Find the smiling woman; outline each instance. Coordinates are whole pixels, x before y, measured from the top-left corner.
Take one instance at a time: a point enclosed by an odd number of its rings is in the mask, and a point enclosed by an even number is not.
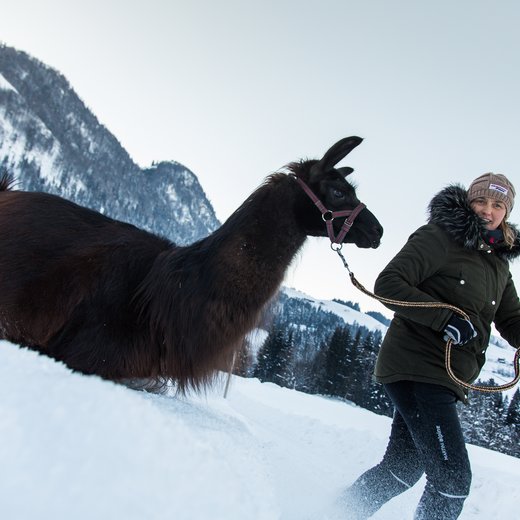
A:
[[[507,210],[505,204],[497,199],[484,197],[479,197],[471,202],[471,206],[475,213],[483,219],[486,224],[485,227],[489,230],[496,230],[505,218]]]
[[[457,378],[467,383],[476,380],[484,364],[492,323],[511,345],[520,349],[520,304],[507,261],[520,257],[520,240],[518,230],[506,221],[513,207],[515,191],[510,181],[503,175],[488,173],[475,179],[467,191],[459,185],[448,186],[431,200],[429,222],[415,231],[401,250],[380,274],[375,285],[375,293],[385,298],[415,302],[444,302],[464,309],[470,319],[461,319],[449,310],[437,308],[397,307],[388,305],[395,313],[378,355],[375,370],[376,381],[382,383],[395,408],[389,444],[381,463],[365,472],[344,494],[345,509],[357,511],[356,519],[367,519],[386,502],[413,486],[425,471],[427,483],[414,518],[418,520],[434,519],[453,520],[458,518],[470,489],[472,473],[456,406],[457,400],[466,400],[465,390],[451,380],[444,366],[444,341],[448,336],[456,346],[452,366]]]
[[[500,231],[503,236],[502,238],[506,245],[511,248],[514,244],[515,234],[506,221],[510,214],[514,204],[515,188],[507,178],[501,174],[486,173],[473,181],[468,190],[468,199],[474,212],[486,223],[485,226],[488,231],[494,231],[499,229],[498,233],[488,233],[490,240],[496,240],[500,238]]]

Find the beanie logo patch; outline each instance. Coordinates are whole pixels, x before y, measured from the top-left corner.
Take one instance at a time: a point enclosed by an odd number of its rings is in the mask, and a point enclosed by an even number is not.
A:
[[[497,191],[505,195],[509,194],[508,193],[508,189],[500,185],[495,184],[491,183],[489,186],[489,189]]]

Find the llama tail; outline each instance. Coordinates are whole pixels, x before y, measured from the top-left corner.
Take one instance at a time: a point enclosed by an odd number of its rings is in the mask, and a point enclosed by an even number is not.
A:
[[[0,191],[6,191],[10,190],[14,187],[15,183],[15,179],[9,173],[5,172],[0,174]]]

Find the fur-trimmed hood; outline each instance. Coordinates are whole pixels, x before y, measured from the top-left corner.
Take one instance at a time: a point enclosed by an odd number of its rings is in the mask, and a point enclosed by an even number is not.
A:
[[[429,217],[429,222],[437,225],[443,229],[452,237],[455,242],[468,249],[477,249],[482,240],[482,235],[486,232],[484,223],[471,208],[467,198],[467,190],[460,185],[455,184],[447,187],[434,196],[428,207]],[[503,246],[495,249],[496,255],[508,261],[512,260],[520,256],[520,233],[515,225],[508,223],[516,234],[515,242],[513,248]]]

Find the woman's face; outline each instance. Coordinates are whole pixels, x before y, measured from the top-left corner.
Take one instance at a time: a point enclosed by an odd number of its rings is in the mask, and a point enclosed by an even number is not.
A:
[[[479,197],[471,202],[471,207],[478,216],[486,221],[486,229],[491,230],[496,230],[504,219],[506,215],[506,207],[503,202],[493,198]]]

